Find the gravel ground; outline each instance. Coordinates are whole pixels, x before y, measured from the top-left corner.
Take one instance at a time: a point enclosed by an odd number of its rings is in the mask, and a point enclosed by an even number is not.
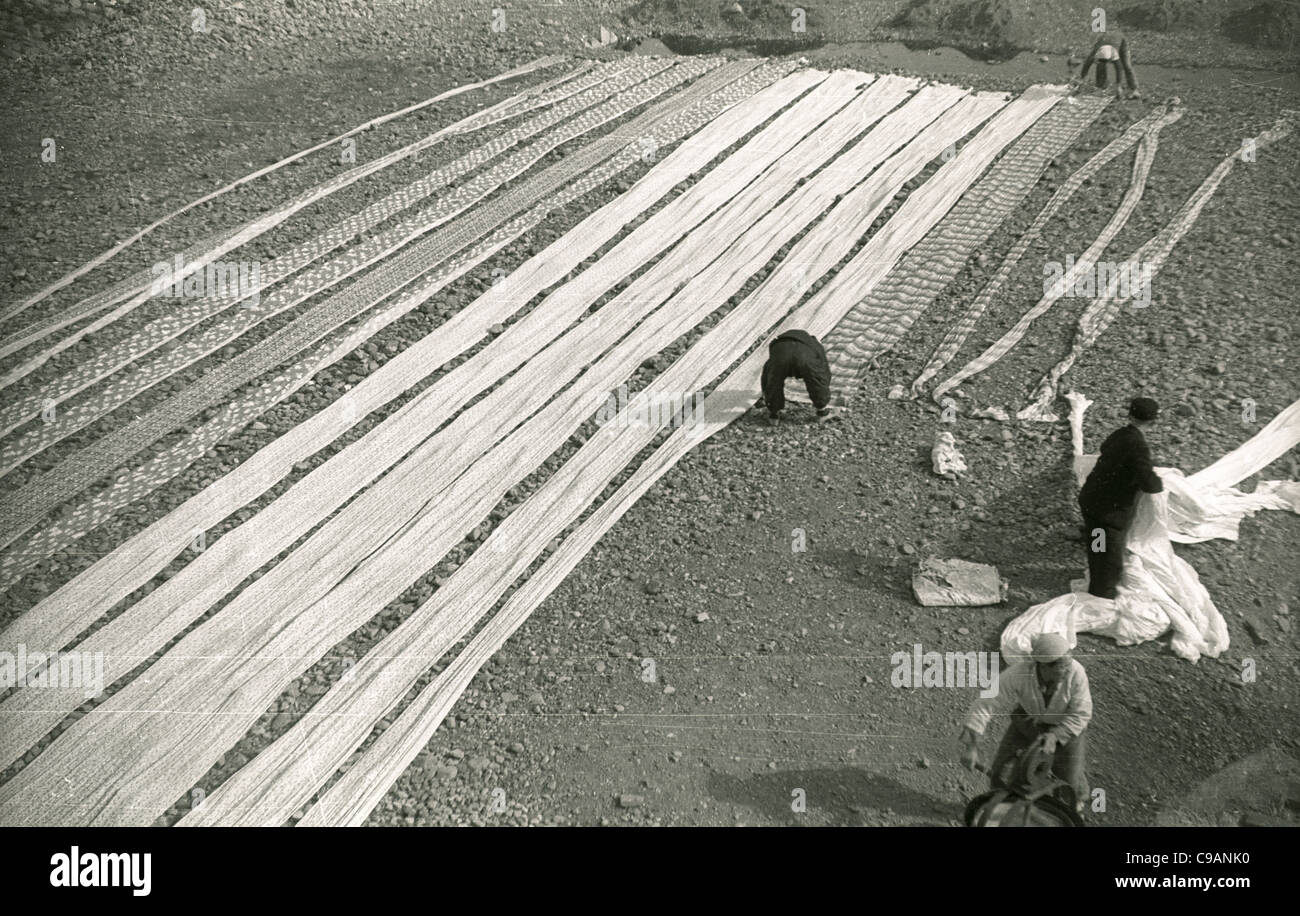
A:
[[[909,648],[995,648],[1003,624],[1028,606],[1061,593],[1084,562],[1069,490],[1067,427],[960,419],[954,431],[972,472],[958,484],[933,477],[927,466],[938,410],[882,395],[917,372],[958,308],[974,294],[1056,185],[1156,99],[1178,94],[1189,112],[1165,131],[1147,194],[1114,250],[1128,253],[1157,231],[1220,158],[1297,103],[1296,69],[1273,49],[1244,49],[1214,31],[1139,34],[1146,101],[1111,106],[1092,135],[1054,166],[1028,202],[870,376],[842,422],[816,426],[798,415],[774,431],[749,417],[696,450],[652,489],[483,670],[448,721],[371,817],[373,824],[952,824],[982,783],[956,766],[955,736],[965,694],[891,688],[889,655]],[[205,34],[164,3],[138,0],[91,28],[66,11],[59,31],[1,20],[6,70],[0,95],[17,128],[0,137],[6,231],[0,241],[0,296],[16,302],[167,209],[369,118],[554,51],[577,53],[603,23],[626,38],[679,34],[664,5],[629,26],[621,4],[506,4],[507,30],[493,33],[480,4],[299,0],[272,16],[261,3],[211,4]],[[1150,437],[1158,463],[1195,471],[1241,441],[1296,397],[1297,166],[1285,143],[1254,166],[1238,165],[1156,280],[1153,306],[1123,316],[1065,381],[1095,400],[1085,432],[1093,444],[1117,423],[1122,402],[1138,388],[1161,399],[1166,418]],[[1300,518],[1269,512],[1243,524],[1241,541],[1182,548],[1228,620],[1233,645],[1223,658],[1192,665],[1173,657],[1163,641],[1126,649],[1085,635],[1079,648],[1097,701],[1089,774],[1108,799],[1097,824],[1150,824],[1224,766],[1262,752],[1296,756],[1295,544]],[[2,599],[6,620],[357,381],[473,298],[500,268],[508,271],[635,180],[636,170],[544,223],[211,454],[170,485],[39,569]],[[924,50],[889,22],[902,3],[860,4],[859,31],[842,30],[844,7],[808,6],[812,24],[836,23],[837,43],[801,48],[817,65],[888,69],[1002,89],[1060,77],[1075,40],[1063,33],[993,65],[946,48]],[[482,539],[480,532],[300,680],[204,781],[214,785],[302,714],[357,654],[406,616]],[[959,359],[1000,335],[1041,285],[1041,263],[1081,249],[1095,236],[1129,180],[1123,158],[1100,174],[1027,257],[1002,305],[991,310]],[[994,563],[1013,586],[1006,605],[978,609],[917,608],[907,582],[917,558],[930,554]],[[976,404],[1017,401],[1068,345],[1080,302],[1059,304],[1003,364],[964,387]],[[154,243],[166,251],[240,220],[339,168],[316,157],[169,226]],[[513,84],[463,96],[422,119],[400,119],[361,141],[386,150],[513,93]],[[690,34],[753,49],[764,19],[719,33],[705,16]],[[1207,818],[1286,817],[1269,798],[1248,797]],[[145,248],[95,275],[111,279],[154,260]],[[370,198],[353,189],[319,212],[321,222]],[[1294,452],[1259,477],[1300,477]],[[263,247],[274,252],[311,225],[268,234]],[[1244,687],[1237,676],[1244,657],[1258,661],[1259,681]],[[408,179],[456,146],[383,179]],[[57,140],[57,163],[40,163],[43,137]],[[497,515],[538,485],[538,474],[521,484]],[[96,286],[86,283],[51,301],[51,310]],[[1257,403],[1258,422],[1241,423],[1242,399]],[[338,450],[337,443],[303,464],[291,481]],[[690,340],[643,369],[641,384]],[[806,792],[807,812],[791,810],[794,789]],[[144,398],[113,415],[111,425],[148,403]],[[791,551],[796,528],[806,535],[807,551]],[[912,43],[842,43],[893,38]]]

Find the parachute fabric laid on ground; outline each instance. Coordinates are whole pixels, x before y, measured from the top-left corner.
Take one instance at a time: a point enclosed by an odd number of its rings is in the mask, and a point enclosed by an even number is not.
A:
[[[1084,184],[1117,156],[1134,145],[1158,123],[1170,123],[1182,115],[1177,106],[1167,104],[1131,126],[1119,137],[1109,143],[1063,183],[1008,252],[997,272],[948,331],[921,372],[911,384],[910,397],[917,397],[925,384],[955,356],[989,306],[1006,286],[1015,268],[1028,250],[1038,240],[1046,226]],[[941,395],[935,394],[936,402]]]
[[[464,93],[518,77],[537,70],[575,62],[563,56],[545,56],[486,80],[455,87],[427,100],[374,119],[247,175],[199,198],[158,219],[107,251],[97,256],[22,302],[0,311],[0,322],[5,321],[51,295],[115,256],[154,230],[182,214],[251,181],[269,174],[284,166],[363,131],[371,129],[394,119]],[[551,81],[547,85],[556,85],[591,69],[595,63],[589,61],[576,64],[570,71]],[[518,104],[517,96],[493,107],[501,109]],[[129,288],[129,282],[118,285],[123,289]]]
[[[746,412],[756,396],[767,339],[709,396],[693,424],[676,430],[596,512],[581,525],[515,594],[444,673],[440,674],[312,808],[301,824],[358,824],[424,744],[478,669],[609,527],[660,477],[690,450]],[[849,263],[850,273],[841,272],[810,301],[782,324],[824,334],[955,201],[958,195],[1001,148],[1047,109],[1032,101],[1008,106],[1007,116],[985,127],[954,161],[916,192],[883,229]],[[796,245],[778,269],[749,297],[781,295],[797,277],[800,288],[834,266],[852,246],[838,230],[821,235],[814,230]],[[867,226],[907,177],[904,172],[883,195],[880,182],[867,181],[842,199],[835,210],[864,211]],[[735,337],[727,320],[739,316],[739,306],[697,343]],[[998,103],[995,96],[983,95],[970,101],[975,104]],[[931,157],[943,148],[942,134],[932,134],[942,143],[927,153]]]
[[[0,820],[9,823],[151,823],[199,784],[211,792],[181,823],[285,823],[306,806],[303,824],[360,823],[423,745],[480,667],[633,503],[686,452],[749,410],[769,337],[791,325],[825,336],[855,305],[866,301],[945,218],[1007,150],[1063,99],[1062,90],[1038,87],[1017,98],[847,71],[798,73],[759,91],[780,75],[762,65],[713,63],[718,83],[658,84],[687,110],[636,123],[659,143],[681,145],[631,187],[318,413],[307,418],[10,624],[4,637],[105,653],[107,681],[120,689],[76,718],[67,716],[84,700],[58,690],[17,689],[0,703],[0,756],[18,772],[0,787]],[[537,182],[532,177],[475,207],[440,262],[415,275],[385,270],[387,295],[284,358],[221,404],[147,482],[134,478],[113,497],[141,496],[194,452],[221,442],[251,418],[538,221],[558,202],[572,201],[637,158],[636,139],[614,129]],[[314,662],[380,615],[474,530],[468,559],[403,611],[398,624],[299,718],[255,737],[251,760],[237,768],[213,766]],[[607,422],[503,514],[501,499],[563,453],[606,393],[703,326],[708,328],[636,398],[713,389],[688,428],[678,429],[635,465],[670,422],[662,413],[651,424]],[[146,594],[130,598],[189,543],[189,531],[207,529],[267,492],[304,459],[444,366],[447,372],[220,537]],[[864,237],[908,181],[969,134],[970,140],[911,194],[874,235]],[[897,340],[907,331],[914,301],[878,317],[880,339]],[[445,364],[483,342],[483,348],[453,367]],[[751,88],[730,97],[728,79]],[[687,188],[647,215],[682,182]],[[789,315],[815,282],[819,291]],[[601,498],[624,472],[632,477]],[[770,270],[749,295],[740,291]]]
[[[1131,645],[1157,638],[1172,628],[1171,649],[1181,657],[1195,662],[1203,655],[1217,657],[1228,648],[1229,638],[1225,622],[1192,566],[1174,553],[1171,540],[1191,542],[1227,534],[1235,538],[1240,519],[1262,508],[1287,508],[1300,513],[1300,484],[1289,482],[1262,483],[1258,494],[1242,494],[1231,485],[1266,465],[1300,442],[1300,402],[1295,402],[1245,444],[1198,475],[1186,477],[1174,469],[1156,468],[1166,491],[1156,494],[1139,493],[1136,514],[1126,538],[1124,570],[1115,600],[1096,597],[1087,592],[1086,578],[1072,581],[1070,593],[1030,608],[1006,626],[1001,639],[1002,653],[1011,659],[1028,655],[1032,636],[1046,632],[1064,633],[1074,646],[1078,632],[1089,632],[1114,638],[1120,645]],[[1072,397],[1072,414],[1081,415],[1087,401]]]
[[[620,270],[599,267],[621,251],[620,266],[632,269],[699,223],[802,134],[786,129],[821,118],[828,100],[843,92],[847,82],[842,76],[825,85],[822,95],[811,95],[752,141],[771,159],[750,156],[749,169],[712,170],[707,177],[642,224],[594,267],[561,291],[581,287],[582,296],[553,294],[518,323],[339,455],[318,468],[248,522],[221,538],[175,577],[93,635],[83,646],[104,652],[109,680],[131,669],[248,576],[411,451],[477,393],[500,380],[564,330],[596,298],[626,275]],[[20,620],[6,635],[34,637],[24,624],[57,639],[68,639],[112,604],[102,603],[91,611],[75,604],[76,583],[61,591],[68,603],[50,602]],[[21,692],[0,708],[13,726],[0,736],[0,758],[12,760],[19,746],[47,715],[59,715],[70,696],[43,698]],[[417,351],[392,370],[375,372],[373,387],[395,386],[403,377],[398,369],[430,371],[429,358],[446,347],[447,334],[435,332],[411,349]],[[582,224],[591,248],[599,247],[599,231],[607,238],[617,229],[620,208],[610,205]],[[648,180],[629,191],[624,203],[647,205],[670,186],[663,180]],[[549,269],[532,278],[536,291],[581,260],[581,244],[559,257],[559,271]],[[514,310],[521,305],[512,295],[526,288],[522,279],[504,291],[481,296],[481,303]],[[671,157],[657,168],[673,179],[697,159],[689,155],[681,162]],[[823,82],[824,74],[797,74],[792,85],[797,93]],[[476,307],[461,313],[470,329],[487,334]],[[384,522],[362,523],[361,529],[380,547]],[[117,564],[110,583],[121,593],[121,576],[135,576],[133,569]],[[483,436],[516,415],[505,409],[494,423],[482,427]],[[22,702],[36,703],[44,712],[14,710]],[[468,441],[451,434],[437,439],[464,445]],[[444,461],[441,478],[454,478],[454,469]],[[233,498],[247,498],[237,489],[226,488]],[[154,541],[154,550],[178,547]],[[579,326],[588,336],[595,324]],[[770,104],[789,96],[779,93]],[[438,443],[424,443],[426,451]]]

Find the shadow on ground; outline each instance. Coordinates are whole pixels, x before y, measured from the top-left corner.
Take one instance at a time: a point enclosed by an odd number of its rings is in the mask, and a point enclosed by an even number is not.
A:
[[[711,798],[754,810],[767,822],[790,824],[805,823],[808,814],[816,816],[814,822],[848,826],[879,825],[904,823],[917,826],[947,826],[962,813],[957,806],[915,791],[892,779],[855,767],[837,769],[825,768],[779,771],[742,777],[725,774],[710,774],[707,787]],[[803,790],[807,814],[797,814],[792,807],[798,789]]]

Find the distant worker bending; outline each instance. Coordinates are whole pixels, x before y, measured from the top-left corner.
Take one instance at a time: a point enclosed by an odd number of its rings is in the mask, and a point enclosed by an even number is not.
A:
[[[1078,78],[1082,81],[1086,80],[1089,69],[1096,63],[1096,86],[1103,90],[1107,89],[1112,72],[1115,80],[1117,96],[1122,97],[1122,87],[1127,86],[1130,98],[1140,98],[1137,81],[1132,66],[1127,39],[1122,33],[1112,30],[1100,34],[1087,58],[1084,62]]]

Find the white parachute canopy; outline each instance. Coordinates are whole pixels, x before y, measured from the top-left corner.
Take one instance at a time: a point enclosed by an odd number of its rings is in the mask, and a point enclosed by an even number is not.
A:
[[[1237,539],[1240,520],[1262,509],[1289,509],[1300,514],[1300,481],[1263,481],[1251,495],[1235,489],[1234,485],[1269,464],[1300,442],[1300,404],[1297,400],[1255,436],[1208,468],[1188,477],[1173,468],[1155,468],[1165,487],[1161,494],[1139,494],[1135,517],[1126,540],[1124,570],[1114,601],[1088,594],[1086,577],[1071,582],[1071,592],[1028,609],[1005,628],[1001,641],[1002,654],[1012,659],[1028,656],[1031,637],[1042,632],[1064,633],[1073,647],[1080,631],[1109,636],[1121,645],[1132,645],[1156,638],[1173,628],[1172,650],[1193,663],[1203,655],[1217,657],[1230,644],[1225,622],[1192,566],[1174,554],[1171,542],[1192,543],[1214,538]],[[1076,476],[1085,477],[1097,457],[1082,453],[1082,415],[1091,402],[1079,394],[1069,394]]]

